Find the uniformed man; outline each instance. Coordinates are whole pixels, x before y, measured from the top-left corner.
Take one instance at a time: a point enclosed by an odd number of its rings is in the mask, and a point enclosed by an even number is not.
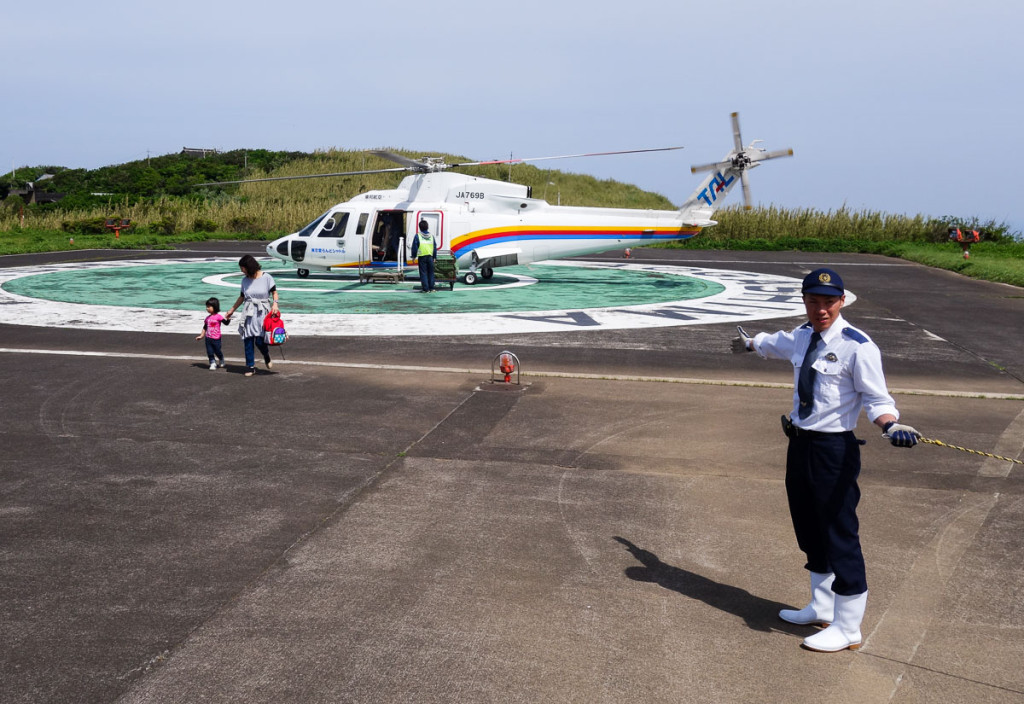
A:
[[[865,333],[847,323],[839,312],[846,300],[842,278],[832,269],[822,268],[811,272],[803,280],[802,291],[808,322],[793,330],[735,338],[733,352],[755,351],[764,358],[785,359],[793,363],[795,384],[791,417],[783,417],[783,428],[788,437],[786,487],[791,516],[799,547],[806,555],[811,587],[811,602],[801,610],[780,610],[780,619],[799,625],[828,625],[825,629],[804,639],[803,646],[812,650],[828,652],[859,648],[862,638],[860,628],[866,606],[867,586],[856,509],[861,494],[857,482],[860,469],[860,444],[854,433],[861,407],[895,447],[913,447],[920,435],[914,428],[898,423],[899,414],[885,384],[879,349]]]
[[[433,236],[429,231],[429,223],[425,220],[420,220],[418,227],[419,231],[413,240],[412,249],[417,254],[421,286],[421,291],[427,293],[434,291],[434,260],[436,247]]]

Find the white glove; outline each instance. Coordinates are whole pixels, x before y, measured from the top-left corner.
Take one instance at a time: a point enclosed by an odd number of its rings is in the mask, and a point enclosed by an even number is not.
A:
[[[915,446],[922,435],[913,427],[895,422],[890,422],[885,427],[883,437],[890,439],[892,445],[896,447],[902,447],[909,448]]]
[[[737,326],[737,330],[740,334],[740,337],[732,339],[732,352],[735,353],[753,352],[752,339],[741,326]]]

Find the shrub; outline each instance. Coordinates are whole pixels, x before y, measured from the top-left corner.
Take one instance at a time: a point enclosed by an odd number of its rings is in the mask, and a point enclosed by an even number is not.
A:
[[[10,195],[2,202],[2,206],[9,211],[18,214],[25,205],[24,199],[19,195]]]
[[[250,218],[244,217],[232,217],[227,224],[228,231],[236,233],[249,234],[259,234],[261,229],[257,223]]]
[[[151,223],[149,227],[153,232],[167,236],[174,235],[177,231],[177,220],[175,217],[167,215]]]
[[[106,226],[106,218],[102,217],[93,217],[79,220],[63,221],[61,225],[62,230],[67,233],[78,234],[104,234],[110,232]]]
[[[218,227],[217,223],[211,220],[198,217],[194,220],[192,228],[194,232],[213,232],[217,231]]]

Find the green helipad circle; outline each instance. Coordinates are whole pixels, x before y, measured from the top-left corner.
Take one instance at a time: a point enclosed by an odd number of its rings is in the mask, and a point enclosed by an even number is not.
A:
[[[295,270],[264,261],[263,268],[275,277],[282,303],[291,314],[368,314],[479,313],[501,311],[539,311],[578,308],[635,306],[705,298],[722,292],[726,288],[717,282],[677,274],[621,268],[590,268],[550,264],[499,269],[490,280],[467,286],[458,281],[450,292],[446,282],[439,282],[440,290],[428,296],[420,292],[415,270],[408,272],[410,279],[396,284],[360,283],[357,272],[299,278]],[[242,276],[234,263],[221,260],[158,266],[128,266],[57,271],[12,279],[2,285],[5,290],[25,297],[72,303],[196,311],[210,295],[218,297],[225,308],[237,297]]]

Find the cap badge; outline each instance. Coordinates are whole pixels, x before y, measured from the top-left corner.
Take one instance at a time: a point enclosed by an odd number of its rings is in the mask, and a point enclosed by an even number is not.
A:
[[[826,272],[819,273],[818,279],[820,283],[827,284],[831,282],[831,278],[830,274]]]

